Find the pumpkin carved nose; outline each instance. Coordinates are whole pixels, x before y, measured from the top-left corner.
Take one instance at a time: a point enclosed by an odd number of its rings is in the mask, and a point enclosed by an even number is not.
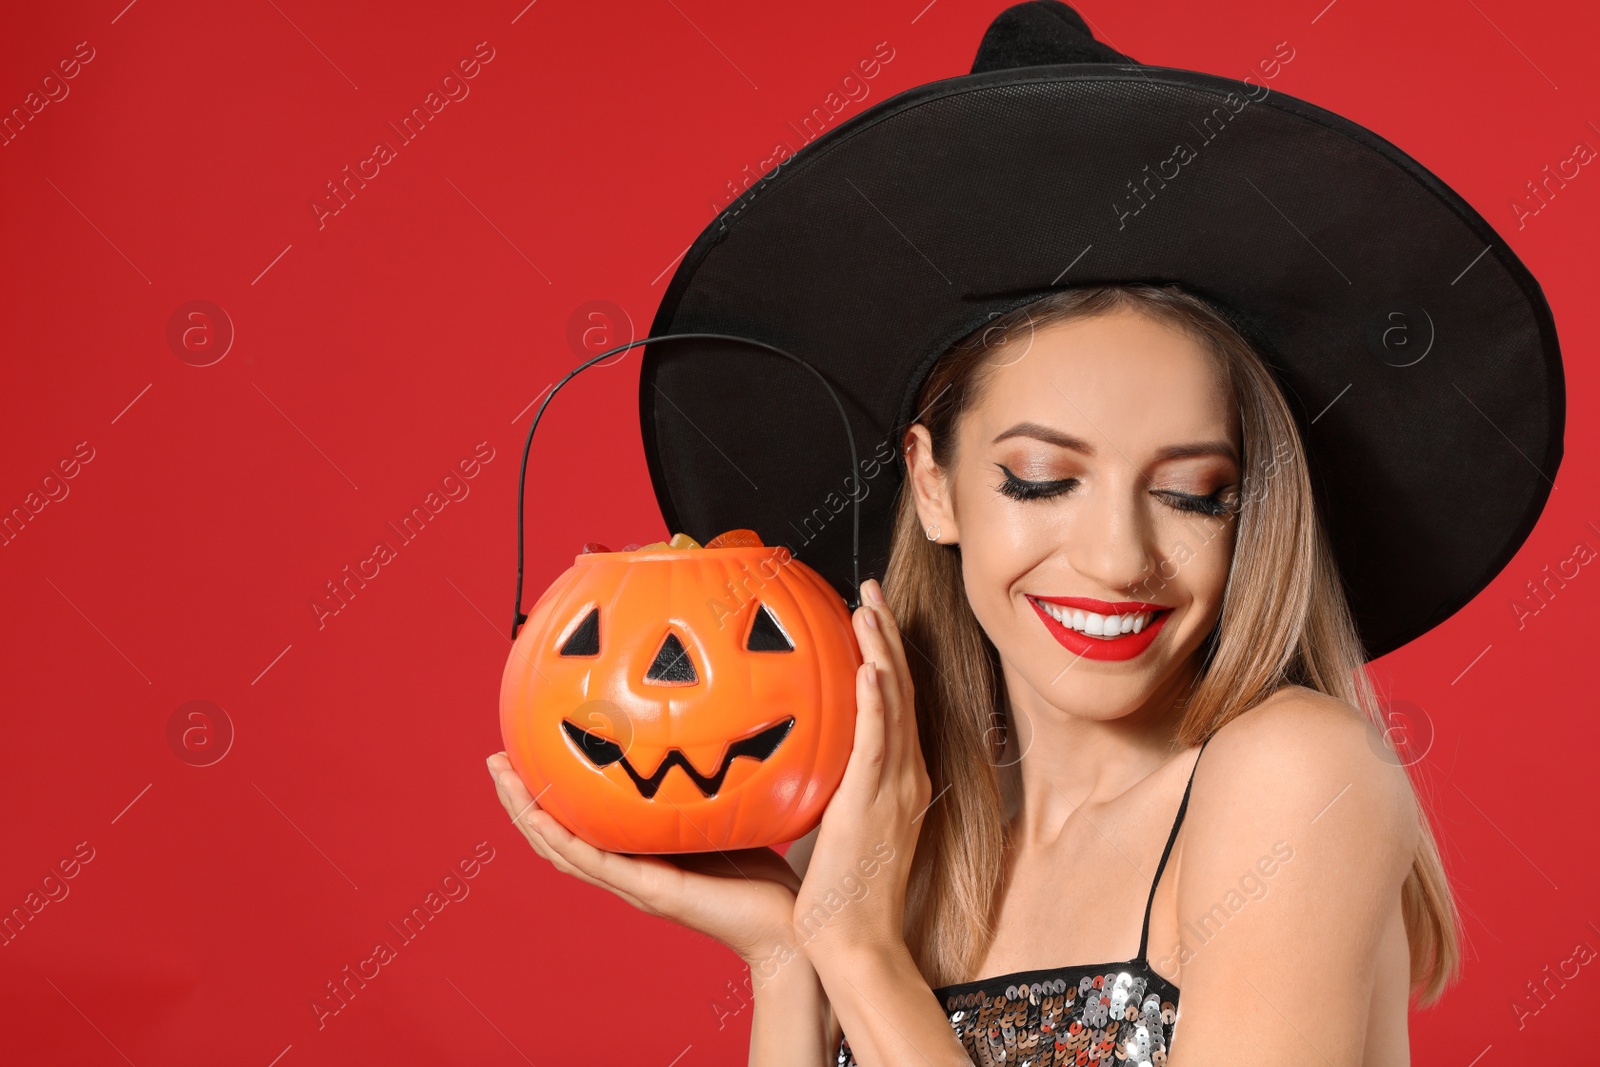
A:
[[[676,634],[669,632],[663,642],[645,676],[645,682],[661,685],[682,686],[698,684],[698,676],[689,655]]]

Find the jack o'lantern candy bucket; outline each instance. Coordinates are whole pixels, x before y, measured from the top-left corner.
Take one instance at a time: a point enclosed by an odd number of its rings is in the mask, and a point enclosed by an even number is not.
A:
[[[746,849],[793,840],[813,829],[842,777],[853,745],[856,671],[861,661],[845,603],[826,581],[782,547],[764,547],[752,533],[737,531],[699,547],[650,546],[629,552],[585,552],[536,602],[508,657],[501,690],[501,726],[510,759],[537,802],[572,831],[598,847],[630,854]]]
[[[621,553],[590,544],[523,615],[521,610],[522,505],[519,485],[517,607],[500,693],[500,729],[510,761],[537,803],[572,832],[600,849],[633,854],[684,853],[768,846],[798,839],[816,826],[843,776],[853,746],[856,672],[862,662],[846,602],[830,583],[780,545],[766,546],[753,530],[730,530],[701,546],[686,535]],[[633,342],[586,361],[551,390],[536,414],[528,444],[549,401],[575,374],[625,349],[653,341],[708,335],[673,335]],[[852,471],[856,465],[854,440],[846,421]],[[808,368],[800,359],[760,345]]]

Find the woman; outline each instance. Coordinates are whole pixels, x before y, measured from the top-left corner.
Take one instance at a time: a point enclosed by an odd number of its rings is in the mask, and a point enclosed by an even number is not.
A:
[[[1106,1037],[1106,1018],[1082,1032],[1133,1051],[1132,1063],[1211,1064],[1247,1048],[1263,1061],[1406,1064],[1408,992],[1435,998],[1458,965],[1455,917],[1437,854],[1405,773],[1369,721],[1378,711],[1314,507],[1294,421],[1268,370],[1223,318],[1181,289],[1128,285],[1066,290],[996,320],[940,359],[921,391],[923,417],[904,438],[910,479],[900,499],[883,602],[870,582],[855,625],[863,651],[855,754],[820,827],[780,859],[775,853],[669,861],[596,852],[542,812],[500,754],[491,760],[505,805],[536,850],[563,870],[730,945],[756,974],[751,1063],[815,1064],[832,1059],[841,1026],[850,1039],[838,1062],[988,1062],[991,1049],[1043,1056],[1128,975],[1116,1007],[1156,1000]],[[974,990],[1020,1010],[999,1042],[969,1023]],[[888,842],[890,859],[845,908],[825,902]],[[1102,614],[1062,603],[1075,598],[1117,603],[1116,637],[1105,635]],[[1174,1043],[1178,991],[1183,990],[1183,1041]]]
[[[719,343],[645,353],[640,391],[647,459],[669,529],[697,532],[749,526],[852,594],[856,545],[841,515],[845,496],[860,503],[862,553],[885,579],[861,584],[855,750],[818,829],[788,849],[664,858],[597,853],[540,810],[501,754],[489,759],[505,805],[536,850],[560,869],[728,945],[752,967],[752,1064],[1023,1064],[1408,1063],[1407,1005],[1436,999],[1460,966],[1455,912],[1435,844],[1361,666],[1445,621],[1501,570],[1534,525],[1561,458],[1565,395],[1553,321],[1535,280],[1473,208],[1398,148],[1344,118],[1246,81],[1141,64],[1095,40],[1076,11],[1049,0],[1003,10],[986,33],[970,74],[909,89],[835,127],[739,197],[691,245],[664,296],[650,334],[737,334],[799,354],[837,389],[857,438],[888,445],[841,480],[823,452],[837,417],[800,372]]]

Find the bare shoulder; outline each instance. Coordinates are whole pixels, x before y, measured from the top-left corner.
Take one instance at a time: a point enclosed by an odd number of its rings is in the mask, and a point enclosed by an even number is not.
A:
[[[1269,845],[1280,838],[1313,839],[1339,853],[1367,852],[1366,861],[1401,877],[1409,867],[1420,833],[1416,796],[1405,770],[1383,745],[1379,732],[1356,708],[1339,699],[1299,686],[1288,686],[1220,728],[1207,745],[1195,773],[1189,816],[1196,821],[1190,847],[1222,854]]]

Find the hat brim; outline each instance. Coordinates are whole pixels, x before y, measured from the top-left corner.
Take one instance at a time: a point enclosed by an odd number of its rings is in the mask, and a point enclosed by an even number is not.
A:
[[[862,575],[884,573],[893,501],[902,476],[898,445],[920,381],[947,346],[998,314],[1065,286],[1124,281],[1178,282],[1221,307],[1270,363],[1298,419],[1320,508],[1369,659],[1397,648],[1451,616],[1499,573],[1526,538],[1546,501],[1561,459],[1566,397],[1554,321],[1537,281],[1482,216],[1419,163],[1373,132],[1308,102],[1231,79],[1171,68],[1093,63],[1031,67],[949,78],[908,89],[831,130],[770,172],[708,225],[683,258],[661,302],[650,333],[712,332],[745,336],[790,351],[816,367],[838,389],[860,443],[859,470],[850,470],[834,403],[800,367],[729,343],[646,345],[639,388],[645,453],[667,525],[699,537],[740,526],[785,545],[851,597],[850,497],[861,496]]]

